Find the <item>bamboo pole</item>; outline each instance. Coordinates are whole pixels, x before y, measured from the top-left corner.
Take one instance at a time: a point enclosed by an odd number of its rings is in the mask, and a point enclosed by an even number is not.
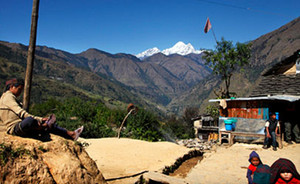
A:
[[[33,0],[32,14],[31,21],[31,25],[30,40],[28,49],[27,64],[25,78],[24,92],[23,101],[23,108],[28,111],[29,109],[30,95],[32,79],[32,74],[34,62],[34,58],[36,43],[37,25],[38,21],[39,1],[40,0]]]
[[[218,40],[217,42],[216,36],[214,32],[213,28],[211,28],[213,35],[217,45],[218,45]]]

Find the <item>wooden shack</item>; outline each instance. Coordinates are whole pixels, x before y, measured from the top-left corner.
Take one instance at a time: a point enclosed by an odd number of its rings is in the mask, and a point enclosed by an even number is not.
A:
[[[273,66],[262,75],[262,79],[260,83],[252,92],[249,97],[225,99],[212,99],[208,102],[220,102],[219,130],[225,130],[224,120],[231,118],[236,118],[237,120],[235,132],[240,132],[260,134],[264,134],[264,128],[265,122],[269,117],[269,112],[277,112],[280,122],[291,121],[296,121],[296,114],[300,112],[300,49],[294,53],[294,54]]]
[[[213,140],[217,140],[218,136],[217,137],[218,130],[217,121],[216,123],[212,116],[207,115],[202,115],[200,116],[192,119],[192,120],[194,124],[195,138],[199,138],[197,139],[208,141]]]

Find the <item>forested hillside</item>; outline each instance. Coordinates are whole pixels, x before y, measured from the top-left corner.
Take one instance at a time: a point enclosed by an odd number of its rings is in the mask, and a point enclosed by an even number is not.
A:
[[[176,54],[167,56],[161,53],[156,54],[145,59],[141,60],[134,56],[129,54],[112,54],[95,49],[90,49],[78,54],[72,54],[67,52],[44,46],[38,46],[36,49],[32,95],[33,102],[40,102],[53,97],[60,99],[76,96],[83,98],[92,98],[100,100],[109,105],[119,106],[131,102],[137,104],[162,115],[173,113],[181,115],[186,107],[195,107],[204,110],[207,105],[209,98],[215,98],[214,90],[217,91],[222,86],[222,82],[218,76],[211,75],[211,70],[205,65],[201,55],[193,54],[183,56]],[[260,80],[260,76],[265,69],[279,62],[300,48],[300,17],[270,33],[264,35],[252,41],[252,56],[250,59],[250,65],[243,70],[237,71],[232,78],[231,87],[231,92],[237,93],[237,96],[247,96],[257,84]],[[2,85],[6,79],[16,76],[23,78],[26,64],[27,46],[15,43],[0,42],[0,61],[1,81]]]

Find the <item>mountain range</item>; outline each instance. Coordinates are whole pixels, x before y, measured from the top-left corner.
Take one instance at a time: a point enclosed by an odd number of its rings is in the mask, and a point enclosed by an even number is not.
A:
[[[191,54],[185,55],[173,54],[168,56],[161,53],[155,54],[141,60],[133,55],[121,53],[117,54],[112,54],[95,49],[90,49],[78,54],[72,54],[67,52],[44,46],[36,46],[36,62],[34,70],[37,78],[58,83],[57,85],[64,89],[62,92],[56,90],[51,92],[51,96],[54,94],[59,97],[71,96],[71,94],[65,95],[65,90],[80,96],[80,93],[89,94],[88,96],[97,96],[102,98],[106,97],[127,103],[132,102],[145,106],[156,111],[159,109],[166,112],[165,106],[174,98],[189,89],[210,74],[212,70],[205,66],[201,56],[197,54]],[[18,71],[25,72],[27,46],[21,44],[5,42],[0,42],[1,50],[0,58],[5,62],[10,62],[18,65]],[[5,78],[9,78],[12,74],[3,72],[3,83]],[[71,92],[70,86],[76,89],[75,92]],[[43,94],[42,89],[36,93]],[[40,96],[34,99],[42,100]],[[8,70],[1,67],[2,71]]]
[[[285,25],[252,41],[250,64],[242,70],[239,70],[233,74],[230,87],[230,91],[236,93],[238,97],[247,97],[251,92],[259,83],[262,79],[261,75],[266,71],[279,62],[290,56],[300,48],[300,16]],[[216,98],[215,91],[225,86],[218,76],[210,75],[180,96],[170,102],[166,107],[172,112],[182,112],[187,107],[199,107],[201,112],[205,112],[206,105],[214,105],[208,102],[209,99]]]
[[[215,98],[213,91],[223,85],[221,79],[217,76],[211,74],[211,69],[207,67],[202,59],[202,51],[194,49],[192,45],[178,42],[171,48],[161,51],[157,48],[150,49],[138,55],[134,55],[121,53],[117,54],[112,54],[92,48],[78,54],[73,54],[60,50],[43,46],[36,46],[36,53],[32,92],[33,103],[43,101],[52,97],[63,99],[68,97],[77,96],[84,98],[91,98],[100,100],[109,105],[117,107],[125,107],[126,103],[134,103],[145,108],[162,114],[171,113],[181,114],[186,107],[199,107],[203,112],[209,98]],[[252,41],[252,55],[250,64],[244,71],[237,71],[232,78],[231,87],[231,91],[236,92],[239,96],[248,95],[255,86],[259,82],[261,74],[264,70],[279,62],[286,57],[290,56],[294,51],[300,48],[300,24],[299,17],[291,22],[272,32],[262,36],[257,39]],[[14,76],[23,77],[26,65],[27,46],[21,44],[2,41],[0,43],[0,81],[2,85],[5,80]]]
[[[200,54],[204,51],[202,50],[195,50],[193,46],[189,43],[187,44],[183,43],[185,42],[179,41],[173,47],[166,49],[162,51],[156,47],[149,49],[140,53],[135,56],[139,58],[139,59],[143,59],[151,56],[158,53],[161,53],[168,56],[168,55],[177,54],[185,56],[185,55],[192,54]]]

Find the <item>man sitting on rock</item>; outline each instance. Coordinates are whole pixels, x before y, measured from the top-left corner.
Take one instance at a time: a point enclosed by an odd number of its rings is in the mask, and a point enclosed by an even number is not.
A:
[[[83,126],[79,128],[74,131],[69,131],[57,125],[55,115],[51,115],[50,117],[45,117],[45,118],[34,116],[25,111],[21,106],[21,103],[16,98],[21,95],[24,85],[24,81],[21,79],[13,79],[6,82],[6,87],[4,92],[0,99],[0,120],[6,125],[7,133],[10,134],[19,136],[24,137],[37,137],[37,135],[42,134],[46,132],[49,133],[53,133],[69,139],[77,140],[79,136],[83,130]]]

